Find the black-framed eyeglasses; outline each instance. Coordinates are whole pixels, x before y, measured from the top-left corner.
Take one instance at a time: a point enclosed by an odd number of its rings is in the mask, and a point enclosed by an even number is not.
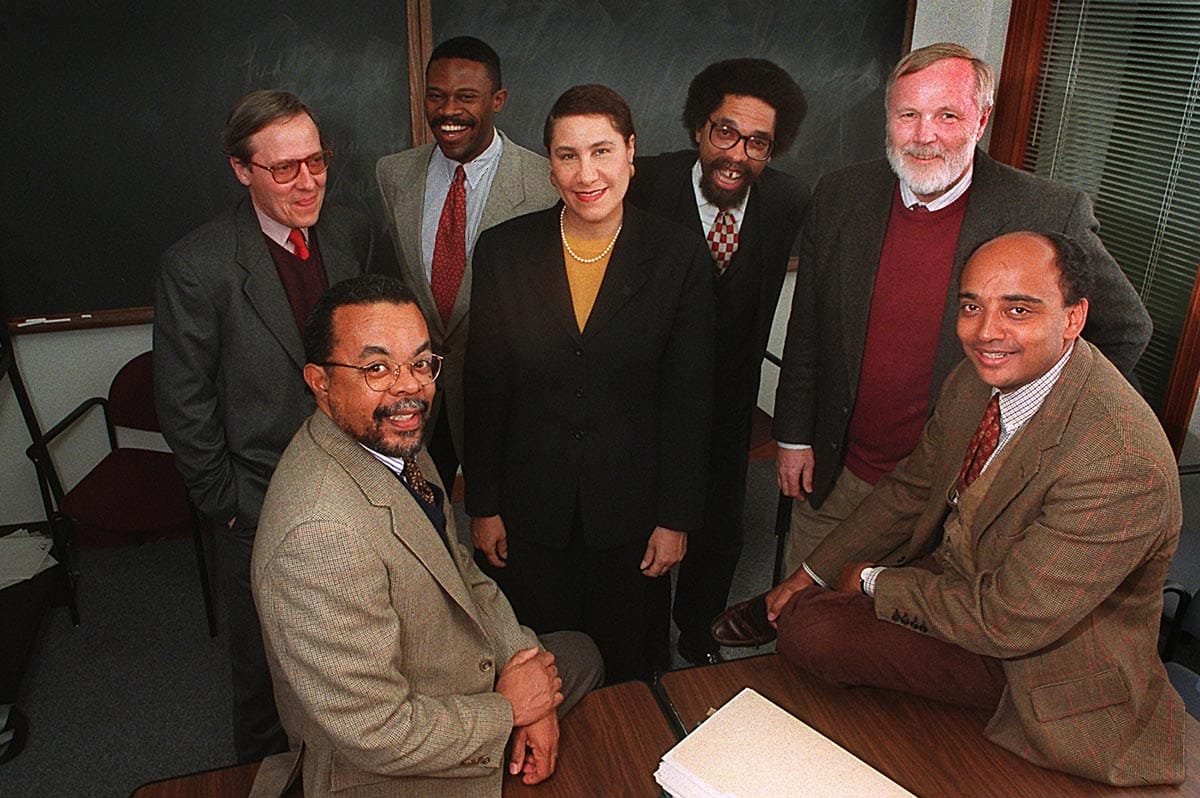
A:
[[[421,386],[433,383],[440,374],[444,358],[440,355],[428,353],[402,364],[398,364],[386,359],[376,360],[362,366],[329,361],[316,364],[325,367],[333,366],[354,369],[362,373],[367,387],[375,392],[385,392],[390,390],[400,378],[406,369]]]
[[[263,165],[250,160],[244,161],[252,166],[260,168],[270,172],[274,181],[280,184],[286,184],[296,179],[299,173],[301,163],[305,164],[311,175],[319,175],[327,170],[334,152],[330,149],[325,149],[298,160],[286,160],[277,162],[271,165]]]
[[[774,146],[774,141],[763,137],[752,135],[742,135],[738,129],[732,126],[714,121],[710,118],[709,140],[712,145],[722,150],[727,150],[733,148],[740,142],[744,142],[744,149],[748,158],[759,161],[769,160]]]

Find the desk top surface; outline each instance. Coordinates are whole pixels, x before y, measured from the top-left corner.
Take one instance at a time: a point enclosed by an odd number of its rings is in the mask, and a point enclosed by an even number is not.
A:
[[[1187,781],[1179,787],[1116,788],[1035,766],[982,737],[989,712],[949,706],[891,691],[869,688],[846,689],[830,686],[790,665],[774,654],[667,673],[660,682],[685,729],[692,730],[711,707],[719,707],[745,687],[749,686],[922,798],[969,795],[978,798],[1102,798],[1108,795],[1200,797],[1200,723],[1188,716]]]

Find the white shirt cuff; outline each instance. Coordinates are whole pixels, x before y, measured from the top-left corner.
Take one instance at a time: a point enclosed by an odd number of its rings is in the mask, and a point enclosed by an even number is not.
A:
[[[811,444],[791,443],[777,441],[777,446],[782,449],[797,450],[805,450],[813,448]]]
[[[824,588],[828,589],[829,585],[810,568],[807,562],[802,562],[802,568],[817,584]]]
[[[886,570],[886,566],[875,566],[863,569],[860,576],[864,593],[873,598],[875,594],[875,586],[878,575],[884,570]]]

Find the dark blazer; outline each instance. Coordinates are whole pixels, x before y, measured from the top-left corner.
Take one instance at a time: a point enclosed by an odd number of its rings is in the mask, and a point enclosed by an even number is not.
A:
[[[553,547],[566,547],[577,503],[581,509],[587,546],[597,550],[646,539],[656,524],[685,532],[701,526],[711,409],[713,305],[709,255],[703,242],[682,228],[625,205],[624,223],[584,332],[578,330],[566,277],[559,228],[560,206],[509,221],[482,234],[476,248],[466,371],[466,503],[470,516],[502,515],[508,534]]]
[[[1114,367],[1085,341],[1081,340],[1041,408],[979,480],[991,479],[985,493],[963,504],[953,524],[954,556],[940,558],[942,573],[911,567],[884,570],[875,583],[875,616],[913,628],[978,654],[1000,659],[1008,685],[986,729],[987,738],[1039,765],[1114,784],[1178,783],[1184,778],[1185,707],[1169,683],[1156,649],[1164,578],[1179,537],[1182,514],[1175,458],[1155,415]],[[825,579],[836,579],[844,562],[910,563],[938,548],[948,516],[947,498],[991,392],[965,361],[951,375],[917,447],[806,560]]]
[[[305,361],[302,339],[248,196],[233,209],[184,237],[163,255],[157,282],[154,328],[156,406],[164,434],[196,505],[207,516],[222,525],[237,515],[240,527],[255,527],[265,491],[280,454],[316,405],[301,375]],[[330,285],[361,273],[372,255],[372,237],[365,218],[349,210],[325,207],[314,230]]]
[[[715,360],[720,373],[715,382],[715,406],[722,408],[716,419],[744,423],[747,419],[730,417],[748,416],[756,406],[762,362],[793,245],[810,194],[800,179],[767,167],[753,186],[739,232],[739,247],[724,274],[712,280],[716,303]],[[704,236],[690,175],[698,156],[695,148],[635,159],[636,173],[629,187],[628,201],[647,211],[675,221]]]
[[[827,496],[842,465],[846,432],[854,405],[864,349],[871,298],[897,179],[884,159],[852,166],[821,178],[801,233],[800,260],[776,402],[773,432],[777,441],[813,444],[816,465],[811,503],[818,508]],[[1099,227],[1086,194],[1063,184],[1048,181],[1003,165],[976,150],[974,172],[945,304],[930,390],[931,403],[948,373],[964,356],[955,332],[959,276],[968,257],[979,245],[1003,233],[1021,230],[1056,231],[1071,235],[1085,248],[1095,275],[1085,335],[1128,376],[1149,340],[1152,323],[1136,292],[1095,233]]]

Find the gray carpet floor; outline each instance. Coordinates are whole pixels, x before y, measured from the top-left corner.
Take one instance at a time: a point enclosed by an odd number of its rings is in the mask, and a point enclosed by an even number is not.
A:
[[[234,764],[229,708],[230,682],[223,637],[208,638],[191,541],[181,540],[80,552],[79,602],[83,623],[73,628],[64,607],[52,610],[46,617],[17,704],[29,718],[31,736],[23,753],[0,767],[0,797],[17,798],[126,796],[144,782]],[[775,548],[773,533],[776,495],[771,462],[752,462],[746,513],[747,545],[736,575],[732,601],[748,598],[769,587]],[[770,650],[770,646],[752,650],[725,650],[728,656],[745,656]]]

